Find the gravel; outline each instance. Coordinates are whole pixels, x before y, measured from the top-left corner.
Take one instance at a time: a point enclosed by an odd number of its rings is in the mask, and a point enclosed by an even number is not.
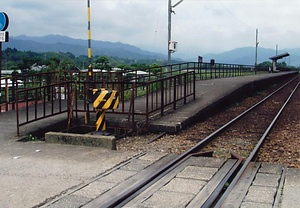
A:
[[[149,143],[153,138],[158,137],[158,134],[145,134],[136,136],[128,137],[118,140],[117,145],[117,150],[131,150],[139,152],[152,151],[176,154],[180,154],[193,146],[212,132],[241,113],[248,108],[259,101],[279,86],[272,86],[272,87],[264,91],[255,94],[243,100],[242,102],[234,104],[222,112],[212,116],[203,121],[199,121],[194,125],[186,129],[175,135],[168,134],[153,142]],[[258,154],[259,161],[270,163],[284,164],[291,168],[300,168],[300,103],[299,99],[300,95],[300,90],[298,90],[292,103],[282,116],[280,120],[269,136],[263,147]],[[230,147],[224,147],[222,143],[214,143],[205,150],[214,149],[218,149],[218,154],[214,154],[214,157],[229,157],[228,149],[232,149],[236,153],[242,156],[246,156],[248,153],[244,150],[240,151],[234,147],[239,143],[243,143],[246,147],[248,144],[246,140],[242,141],[234,141],[237,143],[229,143]]]

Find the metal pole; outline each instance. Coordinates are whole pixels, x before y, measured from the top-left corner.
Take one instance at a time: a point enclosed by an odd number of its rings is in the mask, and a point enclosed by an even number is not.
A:
[[[171,51],[169,49],[170,49],[169,47],[171,40],[171,15],[173,11],[172,8],[174,8],[178,6],[178,5],[184,1],[185,0],[181,0],[174,5],[172,7],[172,0],[169,0],[168,2],[168,65],[172,64],[171,63]]]
[[[92,63],[92,58],[91,41],[91,32],[90,15],[90,0],[87,0],[88,14],[88,57],[89,61],[88,74],[90,83],[92,80],[93,82],[93,75],[92,77],[93,72]]]
[[[89,106],[90,102],[92,99],[92,91],[91,87],[92,87],[93,76],[92,59],[91,41],[91,32],[90,15],[90,0],[87,0],[88,18],[88,58],[89,62],[88,71],[88,85],[87,100],[88,98],[87,105],[87,110],[86,114],[85,123],[88,124],[90,123],[90,117]]]
[[[172,64],[171,63],[171,51],[169,49],[169,45],[171,41],[171,21],[172,5],[172,1],[170,0],[168,2],[168,43],[167,47],[168,53],[168,65]]]
[[[258,61],[258,44],[259,46],[258,37],[258,29],[256,29],[256,47],[255,60],[255,67],[256,67],[258,63],[257,59]]]

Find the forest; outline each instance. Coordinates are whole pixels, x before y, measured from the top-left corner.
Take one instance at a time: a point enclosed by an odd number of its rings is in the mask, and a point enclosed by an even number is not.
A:
[[[41,72],[53,71],[58,70],[66,71],[75,70],[80,70],[87,69],[89,65],[89,61],[87,56],[82,55],[76,56],[69,52],[65,53],[60,52],[58,53],[52,52],[48,52],[40,53],[29,51],[19,51],[14,48],[6,48],[2,53],[2,70],[20,70],[22,74],[32,73],[36,73],[36,71],[32,70],[32,66],[41,66]],[[108,71],[112,70],[112,68],[120,68],[126,70],[143,69],[152,66],[162,65],[167,64],[165,60],[150,59],[140,60],[132,60],[123,58],[115,57],[97,56],[99,57],[92,57],[93,69],[104,69]]]
[[[14,48],[6,48],[2,53],[2,70],[18,70],[23,74],[44,72],[53,71],[65,71],[80,70],[87,69],[89,65],[89,61],[87,57],[83,55],[77,56],[69,52],[65,53],[48,52],[40,53],[29,51],[19,51]],[[158,59],[142,59],[136,60],[117,57],[98,56],[92,58],[93,68],[96,69],[100,69],[108,71],[112,70],[114,68],[119,68],[125,70],[133,70],[138,69],[140,70],[156,66],[166,65],[166,60]],[[268,67],[272,67],[272,63],[268,61],[261,63],[257,66]],[[286,68],[287,64],[285,62],[281,62],[276,66],[279,68]],[[39,66],[41,70],[36,70],[31,66]],[[293,70],[298,70],[300,68],[292,67]]]

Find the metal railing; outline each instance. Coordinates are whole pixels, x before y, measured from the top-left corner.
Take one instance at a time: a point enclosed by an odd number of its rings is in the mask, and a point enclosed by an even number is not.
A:
[[[72,111],[77,118],[81,112],[88,112],[92,113],[94,111],[88,98],[92,88],[97,89],[104,88],[118,91],[120,96],[120,107],[116,110],[107,110],[108,114],[120,115],[127,120],[127,126],[134,130],[138,125],[147,130],[150,119],[156,116],[162,116],[169,111],[176,110],[178,106],[183,105],[195,99],[196,92],[195,85],[196,80],[210,79],[255,74],[255,69],[251,66],[247,66],[227,64],[215,64],[193,62],[148,68],[143,71],[136,70],[132,71],[110,72],[106,72],[102,71],[93,73],[93,82],[88,82],[88,72],[55,72],[45,73],[23,76],[17,76],[4,79],[6,83],[5,90],[5,101],[0,103],[5,106],[8,111],[10,106],[17,111],[17,126],[19,134],[19,127],[38,120],[60,114]],[[25,116],[20,116],[21,108],[24,108]],[[10,86],[8,80],[12,81]],[[69,113],[66,118],[72,114]],[[142,125],[138,123],[142,121]]]
[[[71,82],[61,82],[63,83],[52,84],[45,86],[41,86],[23,89],[17,89],[16,94],[16,98],[15,105],[16,109],[17,127],[17,134],[19,135],[20,131],[20,127],[33,122],[46,118],[65,113],[72,109],[70,107],[70,102],[72,99],[73,90]]]
[[[93,80],[100,82],[109,89],[116,89],[115,84],[117,82],[142,82],[155,80],[191,71],[194,71],[196,75],[196,80],[200,80],[220,78],[242,76],[255,74],[256,71],[261,70],[249,65],[226,64],[218,63],[213,64],[209,63],[189,62],[188,63],[184,63],[169,65],[152,67],[141,70],[131,70],[115,72],[106,72],[102,71],[93,73]],[[16,89],[27,88],[38,86],[44,86],[61,82],[71,81],[76,82],[82,82],[88,80],[88,72],[62,72],[56,71],[54,72],[41,73],[26,75],[12,76],[1,79],[0,100],[1,111],[15,110],[15,93]],[[82,93],[89,86],[86,84],[82,84],[78,90]],[[106,85],[110,82],[110,86]],[[83,99],[86,97],[80,97]]]
[[[139,126],[146,129],[148,128],[150,117],[159,116],[163,116],[166,112],[174,110],[179,106],[183,105],[192,100],[195,99],[195,73],[193,71],[162,78],[158,78],[151,81],[132,80],[128,81],[114,82],[93,82],[92,85],[97,89],[104,88],[118,91],[120,96],[120,101],[119,108],[115,110],[106,110],[107,114],[121,115],[122,120],[127,119],[126,128],[135,129]],[[88,92],[85,90],[83,95],[80,91],[77,91],[74,106],[74,111],[77,117],[79,112],[88,112],[92,113],[94,112],[87,100],[78,99],[78,97],[87,97]],[[86,82],[75,82],[75,89],[82,89],[89,84]]]
[[[59,82],[60,77],[59,73],[56,71],[54,72],[40,73],[36,74],[22,75],[18,75],[6,77],[1,79],[0,98],[0,109],[1,107],[0,113],[3,111],[15,110],[16,106],[16,93],[17,89],[26,89],[35,87],[40,86],[44,86]]]

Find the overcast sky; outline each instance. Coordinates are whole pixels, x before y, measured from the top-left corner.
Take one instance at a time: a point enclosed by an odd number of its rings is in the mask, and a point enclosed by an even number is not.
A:
[[[300,16],[300,0],[185,0],[173,10],[177,13],[172,15],[172,40],[178,41],[178,51],[173,56],[188,58],[209,53],[217,53],[233,49],[238,47],[255,46],[255,37],[256,29],[259,29],[259,47],[275,49],[277,44],[279,49],[290,48],[300,48],[300,28],[299,24]],[[167,16],[168,0],[91,0],[91,23],[92,39],[97,40],[128,43],[146,50],[167,53]],[[7,30],[11,36],[25,35],[30,36],[42,36],[50,34],[56,34],[83,39],[87,39],[87,0],[0,0],[1,10],[7,13],[10,20],[10,24]],[[172,0],[173,6],[180,0]]]

